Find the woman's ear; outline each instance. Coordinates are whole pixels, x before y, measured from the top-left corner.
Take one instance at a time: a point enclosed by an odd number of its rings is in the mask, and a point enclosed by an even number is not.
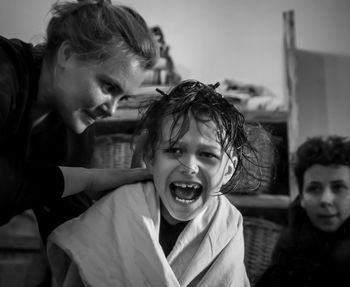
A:
[[[68,41],[64,41],[60,46],[57,51],[57,63],[58,67],[60,67],[64,68],[71,63],[71,60],[72,58],[75,54],[72,48],[69,44]]]
[[[232,157],[232,158],[228,160],[227,167],[226,165],[223,181],[223,185],[225,185],[231,178],[235,172],[237,167],[238,162],[238,158],[235,156]]]

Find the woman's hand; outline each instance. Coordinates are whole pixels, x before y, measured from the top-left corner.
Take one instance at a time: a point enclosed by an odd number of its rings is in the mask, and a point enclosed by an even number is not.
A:
[[[144,181],[152,179],[152,177],[148,170],[144,168],[132,168],[130,169],[91,169],[94,179],[92,180],[90,188],[86,191],[92,199],[96,200],[107,194],[111,191],[120,186],[137,182]]]
[[[148,180],[152,178],[148,170],[143,168],[121,169],[111,169],[91,168],[91,169],[76,167],[60,167],[64,177],[65,185],[63,197],[75,194],[84,191],[93,199],[96,200],[100,198],[119,186],[136,182]]]

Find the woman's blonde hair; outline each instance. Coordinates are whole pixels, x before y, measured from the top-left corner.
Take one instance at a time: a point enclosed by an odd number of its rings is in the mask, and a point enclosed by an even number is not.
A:
[[[67,41],[73,50],[81,60],[97,62],[101,62],[115,55],[115,48],[119,49],[128,55],[136,57],[143,68],[148,69],[152,68],[157,61],[159,52],[154,38],[142,16],[134,10],[125,6],[112,4],[110,0],[86,0],[75,2],[56,2],[51,9],[52,17],[48,25],[46,35],[46,42],[42,46],[44,54],[49,57],[53,56],[64,41]]]

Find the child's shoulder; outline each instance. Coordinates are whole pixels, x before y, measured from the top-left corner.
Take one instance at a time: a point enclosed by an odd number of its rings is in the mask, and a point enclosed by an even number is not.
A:
[[[236,226],[242,224],[243,220],[243,217],[241,213],[229,200],[225,195],[220,195],[222,196],[218,196],[218,200],[219,204],[218,205],[218,209],[222,217],[227,219],[227,220]]]

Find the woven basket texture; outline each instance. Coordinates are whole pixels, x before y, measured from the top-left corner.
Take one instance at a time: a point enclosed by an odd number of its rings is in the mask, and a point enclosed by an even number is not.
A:
[[[104,168],[130,168],[132,157],[132,151],[130,143],[131,141],[131,135],[127,134],[109,134],[105,135],[96,137],[96,140],[94,154],[94,166]]]
[[[262,218],[252,217],[244,217],[243,222],[244,229],[245,253],[245,264],[248,276],[252,287],[254,286],[257,281],[270,264],[273,251],[277,241],[283,228],[283,226],[268,220]]]

